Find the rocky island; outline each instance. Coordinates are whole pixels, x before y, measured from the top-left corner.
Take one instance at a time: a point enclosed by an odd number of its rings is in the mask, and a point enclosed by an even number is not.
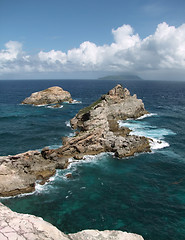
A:
[[[73,158],[78,160],[82,159],[85,155],[95,155],[104,152],[113,152],[116,157],[122,158],[131,156],[136,153],[149,152],[150,148],[149,139],[145,137],[130,135],[130,129],[123,127],[119,129],[118,120],[135,119],[149,112],[147,112],[141,99],[137,99],[136,95],[131,96],[129,90],[118,85],[91,105],[79,111],[73,119],[71,119],[71,127],[77,129],[75,137],[63,137],[63,145],[57,149],[50,149],[47,147],[43,148],[41,152],[37,151],[30,151],[12,156],[4,156],[0,157],[0,197],[19,195],[17,194],[32,192],[35,190],[35,183],[39,182],[42,184],[55,174],[56,169],[63,169],[67,167],[69,163],[69,158]]]
[[[135,153],[146,152],[150,151],[149,139],[138,136],[130,135],[130,130],[124,127],[119,128],[118,120],[125,120],[129,118],[135,119],[147,113],[144,107],[142,100],[138,99],[136,95],[131,96],[129,90],[118,85],[104,95],[98,100],[89,106],[79,111],[71,121],[71,127],[77,130],[74,137],[63,137],[63,146],[57,149],[50,149],[47,147],[43,148],[42,151],[30,151],[11,156],[0,156],[0,197],[14,196],[23,193],[34,192],[36,181],[43,185],[56,171],[56,169],[63,169],[67,167],[69,163],[69,158],[79,159],[83,159],[84,155],[90,154],[94,155],[103,152],[113,152],[116,157],[122,158],[134,155]],[[142,236],[135,234],[119,231],[110,231],[86,230],[72,234],[65,234],[49,223],[46,222],[41,218],[36,217],[32,215],[16,213],[0,203],[0,239],[44,239],[63,240],[67,239],[78,240],[83,240],[87,239],[92,240],[118,239],[129,240],[143,240]],[[70,101],[71,97],[70,94],[62,100],[57,96],[54,101],[50,94],[56,87],[36,93],[32,94],[30,98],[24,100],[22,104],[31,104],[36,105],[57,103],[63,101]]]
[[[128,89],[124,88],[120,85],[118,85],[104,95],[98,100],[91,105],[79,111],[79,112],[71,121],[71,127],[78,130],[76,133],[75,137],[67,137],[63,138],[63,146],[55,151],[60,157],[65,156],[71,156],[77,159],[81,159],[85,155],[95,155],[102,152],[111,152],[115,153],[115,156],[121,158],[131,156],[137,153],[150,151],[150,147],[148,139],[144,137],[129,135],[130,129],[123,127],[119,129],[118,121],[121,120],[131,119],[135,119],[149,112],[145,110],[143,103],[141,99],[137,99],[136,95],[131,96]]]
[[[22,101],[22,104],[29,104],[37,106],[40,105],[57,104],[67,101],[70,102],[72,102],[71,94],[67,91],[64,91],[61,87],[55,86],[44,90],[37,92],[32,93],[30,97],[28,97]]]

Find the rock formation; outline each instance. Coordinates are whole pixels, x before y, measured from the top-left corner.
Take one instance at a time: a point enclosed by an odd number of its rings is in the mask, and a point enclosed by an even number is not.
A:
[[[85,230],[81,232],[76,233],[67,235],[58,230],[58,229],[49,223],[45,221],[41,218],[26,214],[22,214],[11,211],[9,208],[0,203],[0,240],[11,240],[15,239],[20,240],[88,240],[86,239],[93,240],[133,240],[145,240],[140,235],[119,231],[107,231],[89,230]]]
[[[84,155],[95,155],[102,152],[113,152],[117,157],[121,158],[131,156],[137,153],[150,151],[149,140],[144,137],[129,135],[130,130],[127,128],[119,128],[118,124],[118,120],[124,120],[128,118],[137,118],[147,113],[144,107],[142,100],[137,99],[136,95],[131,96],[129,91],[118,84],[117,86],[104,95],[97,101],[91,105],[79,111],[79,112],[71,121],[71,126],[78,129],[74,137],[67,137],[63,138],[63,146],[57,149],[50,149],[46,146],[41,152],[37,151],[30,151],[12,156],[4,156],[0,157],[0,196],[12,196],[23,193],[31,192],[35,190],[35,184],[38,180],[42,185],[50,177],[55,174],[56,169],[62,169],[68,167],[68,159],[72,157],[76,159],[82,159]]]
[[[55,157],[56,153],[50,154],[50,158],[47,157],[47,154],[50,150],[46,146],[41,152],[37,151],[30,151],[12,156],[4,156],[0,157],[0,197],[14,196],[19,194],[33,192],[35,189],[35,185],[36,181],[42,184],[55,174],[57,168],[61,169],[67,167],[67,159],[57,157],[57,160]]]
[[[125,120],[129,118],[135,119],[149,112],[145,110],[143,103],[141,99],[137,99],[136,95],[131,96],[128,89],[124,88],[120,85],[117,85],[105,95],[91,105],[79,111],[79,112],[71,121],[71,126],[75,129],[80,130],[77,132],[75,137],[65,138],[63,140],[63,146],[55,152],[58,154],[64,156],[72,156],[75,158],[79,159],[86,155],[92,155],[103,152],[114,152],[117,157],[121,158],[131,156],[137,153],[148,151],[150,151],[150,148],[148,139],[144,137],[129,135],[130,130],[127,128],[119,128],[118,124],[118,120]]]
[[[66,101],[71,102],[72,100],[71,95],[68,91],[64,91],[62,88],[55,86],[56,87],[51,87],[47,89],[37,92],[31,94],[31,96],[27,98],[22,101],[22,104],[41,105],[55,104],[60,103]]]
[[[70,234],[68,235],[71,240],[144,240],[142,236],[137,234],[129,233],[120,231],[112,230],[113,231],[107,230],[103,231],[93,230],[85,230],[74,234]]]

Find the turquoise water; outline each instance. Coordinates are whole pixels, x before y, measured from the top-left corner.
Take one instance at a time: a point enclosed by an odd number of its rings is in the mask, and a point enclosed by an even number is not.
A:
[[[119,123],[131,128],[135,134],[148,136],[153,139],[152,146],[152,153],[141,154],[127,159],[118,159],[108,154],[101,154],[95,157],[87,156],[85,161],[74,162],[65,170],[58,170],[56,176],[52,177],[48,183],[43,186],[37,186],[35,193],[13,198],[1,199],[1,201],[13,210],[24,213],[28,213],[40,216],[53,224],[66,233],[90,228],[102,230],[107,229],[117,229],[140,234],[147,240],[185,239],[185,138],[184,134],[185,124],[185,83],[177,82],[156,82],[134,81],[128,82],[124,81],[122,84],[144,101],[146,109],[152,114],[144,118],[133,121],[129,120]],[[12,154],[32,149],[39,149],[45,146],[51,146],[56,147],[61,145],[61,136],[73,134],[68,122],[82,107],[86,106],[113,87],[118,82],[112,81],[92,81],[69,80],[65,81],[0,81],[0,109],[1,113],[0,120],[0,155]],[[82,102],[78,104],[63,104],[63,108],[55,109],[44,107],[22,106],[18,103],[31,93],[54,85],[58,85],[71,92],[73,98]],[[68,172],[72,173],[72,178],[68,179],[64,176]]]

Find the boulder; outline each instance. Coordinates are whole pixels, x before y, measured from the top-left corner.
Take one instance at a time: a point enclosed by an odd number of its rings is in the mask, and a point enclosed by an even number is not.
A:
[[[28,97],[22,101],[22,104],[40,105],[56,104],[67,101],[70,102],[72,102],[71,94],[67,91],[65,91],[61,88],[57,86],[55,86],[44,90],[37,92],[32,93],[30,97]],[[60,105],[54,105],[57,107]]]
[[[69,236],[71,240],[144,240],[142,236],[136,234],[119,231],[111,230],[100,231],[96,230],[83,230],[83,231],[73,234],[69,234]]]

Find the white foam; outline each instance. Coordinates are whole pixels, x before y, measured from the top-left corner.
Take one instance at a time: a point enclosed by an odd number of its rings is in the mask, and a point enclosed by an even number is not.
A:
[[[136,119],[140,120],[148,117],[158,116],[157,115],[156,113],[155,113],[147,113],[149,114],[144,114],[144,115]]]
[[[55,175],[51,176],[43,185],[39,184],[39,182],[36,182],[35,187],[35,191],[32,193],[37,194],[41,194],[42,192],[46,192],[51,190],[52,188],[56,188],[53,185],[54,182],[59,178],[60,178],[60,174],[61,170],[56,170],[56,171]]]
[[[101,159],[109,155],[114,155],[114,153],[104,152],[96,155],[87,155],[83,156],[83,159],[79,160],[73,159],[75,158],[70,158],[69,160],[69,164],[67,168],[69,170],[73,170],[75,169],[76,171],[76,166],[80,164],[88,163],[95,164],[99,164],[99,162],[100,160],[101,162],[100,157]]]
[[[74,99],[71,103],[74,104],[81,104],[82,102],[83,101],[79,101]]]
[[[126,127],[130,129],[131,130],[130,135],[133,135],[144,136],[151,139],[150,144],[152,150],[161,149],[167,147],[169,147],[169,143],[168,143],[164,140],[165,138],[165,136],[171,135],[175,135],[175,133],[168,129],[162,128],[157,128],[156,126],[152,126],[148,124],[148,123],[144,121],[140,121],[141,119],[138,120],[119,121],[119,126],[122,127]],[[154,115],[149,115],[152,116]]]
[[[33,105],[31,106],[40,107],[45,107],[47,105],[44,104],[40,104],[42,105]]]
[[[70,121],[67,121],[65,122],[66,126],[71,128],[71,126]]]
[[[59,107],[55,107],[55,105],[47,105],[46,108],[57,109],[63,108],[63,105],[62,105]]]
[[[69,133],[69,137],[74,137],[75,136],[75,132],[71,132],[73,133]]]
[[[8,199],[15,198],[19,197],[19,198],[32,195],[36,193],[35,192],[34,190],[33,192],[21,194],[19,194],[15,196],[4,197],[0,197],[0,199]]]
[[[154,138],[153,137],[151,141],[150,139],[150,145],[152,150],[163,149],[161,148],[169,147],[169,143],[167,143],[167,142],[163,140],[159,140]]]

